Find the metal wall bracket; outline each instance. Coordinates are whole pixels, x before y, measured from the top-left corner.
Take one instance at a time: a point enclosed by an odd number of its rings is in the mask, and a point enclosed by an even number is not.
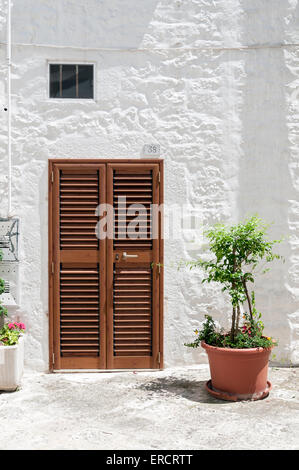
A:
[[[19,218],[0,218],[0,249],[3,255],[3,261],[10,261],[15,262],[19,260],[18,250],[19,248]]]

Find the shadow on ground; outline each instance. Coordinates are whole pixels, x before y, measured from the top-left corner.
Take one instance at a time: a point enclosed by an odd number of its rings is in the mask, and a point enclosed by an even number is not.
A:
[[[224,404],[228,402],[215,399],[215,398],[209,395],[205,388],[206,381],[200,381],[184,379],[180,379],[169,377],[159,378],[147,383],[142,384],[136,387],[147,392],[148,394],[157,396],[158,395],[163,395],[180,396],[188,400],[195,402],[201,403],[220,404]]]

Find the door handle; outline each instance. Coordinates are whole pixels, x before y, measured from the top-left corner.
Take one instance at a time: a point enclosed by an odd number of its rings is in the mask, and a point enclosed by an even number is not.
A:
[[[129,258],[136,258],[139,256],[136,254],[132,254],[130,255],[125,252],[124,251],[122,255],[124,259]]]

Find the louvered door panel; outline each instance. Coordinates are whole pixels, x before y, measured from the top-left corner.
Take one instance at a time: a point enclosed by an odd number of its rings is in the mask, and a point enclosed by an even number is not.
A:
[[[99,265],[76,268],[61,265],[60,276],[60,342],[61,354],[63,357],[86,356],[99,356],[100,352],[100,344],[99,340],[100,330],[100,320],[99,309],[100,305],[99,290]]]
[[[95,169],[88,172],[86,170],[81,173],[75,173],[70,170],[61,170],[60,175],[59,199],[60,203],[60,249],[98,249],[98,240],[95,234],[95,228],[98,219],[95,215],[97,206],[99,205],[99,171]]]
[[[152,352],[152,270],[138,267],[122,268],[114,267],[114,287],[113,291],[114,299],[114,310],[113,323],[114,339],[113,343],[115,356],[138,356],[140,355],[151,356]]]
[[[151,228],[151,205],[153,202],[153,177],[151,169],[140,173],[131,173],[125,174],[120,170],[114,170],[113,175],[113,204],[115,212],[114,227],[114,248],[126,250],[141,249],[152,250]],[[138,217],[138,222],[136,219],[136,214]]]
[[[159,240],[152,237],[158,222],[153,217],[153,204],[159,204],[159,164],[123,164],[118,163],[108,165],[107,176],[107,202],[113,205],[115,215],[114,220],[114,240],[108,240],[107,274],[108,278],[108,350],[108,368],[154,368],[159,367],[159,273],[157,266],[159,259]]]
[[[106,366],[106,318],[105,314],[106,284],[106,240],[99,240],[96,235],[96,227],[99,220],[97,213],[98,205],[105,202],[106,189],[105,166],[97,164],[82,164],[66,163],[60,164],[55,162],[53,166],[53,208],[54,216],[53,220],[54,266],[53,280],[54,288],[54,324],[55,336],[54,347],[55,369],[100,369]]]

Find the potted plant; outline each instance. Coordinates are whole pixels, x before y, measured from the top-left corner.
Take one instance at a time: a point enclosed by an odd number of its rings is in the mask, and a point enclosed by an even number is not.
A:
[[[268,240],[267,235],[268,226],[264,224],[260,218],[253,216],[238,224],[228,227],[219,223],[205,232],[209,242],[210,254],[209,259],[200,259],[186,263],[192,269],[196,267],[202,268],[206,274],[202,282],[216,282],[222,284],[222,290],[228,293],[232,305],[231,324],[230,331],[218,330],[212,317],[207,315],[201,329],[195,330],[196,338],[193,342],[184,345],[195,348],[200,345],[204,348],[208,356],[211,378],[206,385],[208,392],[217,398],[228,400],[261,399],[268,395],[272,384],[267,380],[269,356],[273,348],[277,343],[274,339],[263,334],[264,325],[261,319],[261,315],[256,308],[254,292],[249,290],[249,285],[254,282],[258,267],[263,263],[263,274],[270,269],[264,266],[276,259],[281,259],[280,255],[273,253],[273,246],[282,240]],[[245,302],[248,309],[243,310]]]
[[[18,322],[14,322],[4,323],[4,317],[7,316],[7,310],[0,301],[0,322],[1,320],[0,329],[0,390],[9,391],[13,391],[17,389],[20,384],[24,368],[24,338],[25,324]],[[4,291],[4,281],[0,278],[0,296]],[[0,262],[2,259],[2,253],[0,249]]]

